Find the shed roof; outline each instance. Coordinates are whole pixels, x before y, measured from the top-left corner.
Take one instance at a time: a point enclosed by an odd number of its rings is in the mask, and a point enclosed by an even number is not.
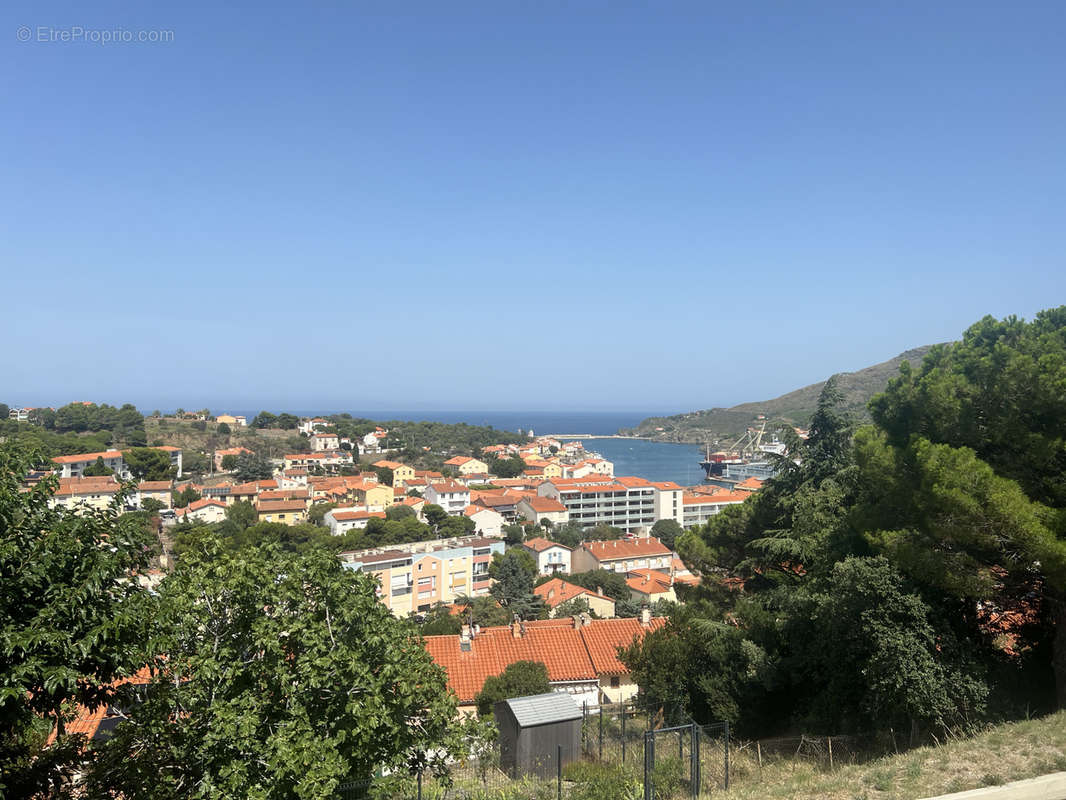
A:
[[[520,727],[528,727],[577,719],[582,718],[582,712],[571,695],[561,692],[548,692],[550,693],[508,699],[504,701],[509,707]]]

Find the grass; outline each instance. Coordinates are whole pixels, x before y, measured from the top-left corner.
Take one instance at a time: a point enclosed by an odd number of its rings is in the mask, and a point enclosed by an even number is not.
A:
[[[832,800],[908,800],[996,785],[1066,770],[1066,711],[1043,718],[999,725],[967,739],[954,739],[938,747],[925,747],[861,764],[841,766],[830,773],[821,765],[799,760],[785,760],[764,766],[761,772],[746,751],[738,755],[730,792],[715,794],[733,800],[814,797]]]

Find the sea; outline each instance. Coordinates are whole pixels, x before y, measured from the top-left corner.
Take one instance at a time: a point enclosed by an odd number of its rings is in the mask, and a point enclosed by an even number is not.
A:
[[[619,412],[507,411],[462,411],[360,410],[351,412],[355,416],[379,420],[430,421],[490,426],[499,430],[533,432],[537,435],[551,434],[581,438],[587,450],[598,452],[606,459],[614,463],[616,475],[633,475],[656,481],[673,481],[683,485],[696,485],[703,481],[704,476],[699,464],[703,456],[698,446],[692,445],[619,438],[603,439],[583,438],[587,436],[612,436],[623,428],[634,427],[645,418],[675,412],[651,411]],[[325,415],[332,412],[319,410],[290,412],[303,416]],[[244,412],[249,419],[257,412]]]

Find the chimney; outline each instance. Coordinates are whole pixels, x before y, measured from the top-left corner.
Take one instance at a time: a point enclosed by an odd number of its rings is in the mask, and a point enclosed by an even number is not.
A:
[[[470,626],[463,623],[460,636],[460,649],[464,652],[469,652],[471,648]]]
[[[514,614],[512,623],[511,624],[511,630],[513,638],[518,639],[522,638],[523,632],[523,627],[519,619],[517,614]]]
[[[548,601],[549,600],[553,599],[555,594],[555,589],[553,588],[549,589],[547,597]]]
[[[597,586],[597,593],[600,597],[604,596],[604,594],[602,586]]]
[[[647,604],[644,604],[641,609],[640,624],[644,627],[650,627],[651,617],[652,619],[651,611]]]

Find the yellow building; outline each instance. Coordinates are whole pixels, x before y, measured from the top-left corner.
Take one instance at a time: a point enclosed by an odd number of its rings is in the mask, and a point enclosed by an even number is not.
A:
[[[450,603],[460,596],[476,596],[486,594],[491,583],[487,569],[494,553],[503,553],[504,544],[501,540],[471,537],[401,545],[394,549],[340,554],[347,567],[375,575],[379,582],[378,597],[395,615],[403,616],[428,609],[436,603]]]
[[[290,525],[299,524],[307,521],[307,500],[261,500],[256,505],[258,521],[263,522],[280,522]]]
[[[393,474],[393,486],[401,486],[406,481],[415,478],[415,471],[412,467],[398,462],[386,460],[381,460],[372,465],[377,468],[384,468],[392,470]]]
[[[454,470],[460,475],[479,474],[488,474],[488,465],[484,462],[475,458],[463,456],[457,456],[444,462],[445,466],[449,467]]]
[[[239,424],[236,416],[225,414],[220,415],[216,416],[215,420],[219,425],[224,423],[232,426]]]

